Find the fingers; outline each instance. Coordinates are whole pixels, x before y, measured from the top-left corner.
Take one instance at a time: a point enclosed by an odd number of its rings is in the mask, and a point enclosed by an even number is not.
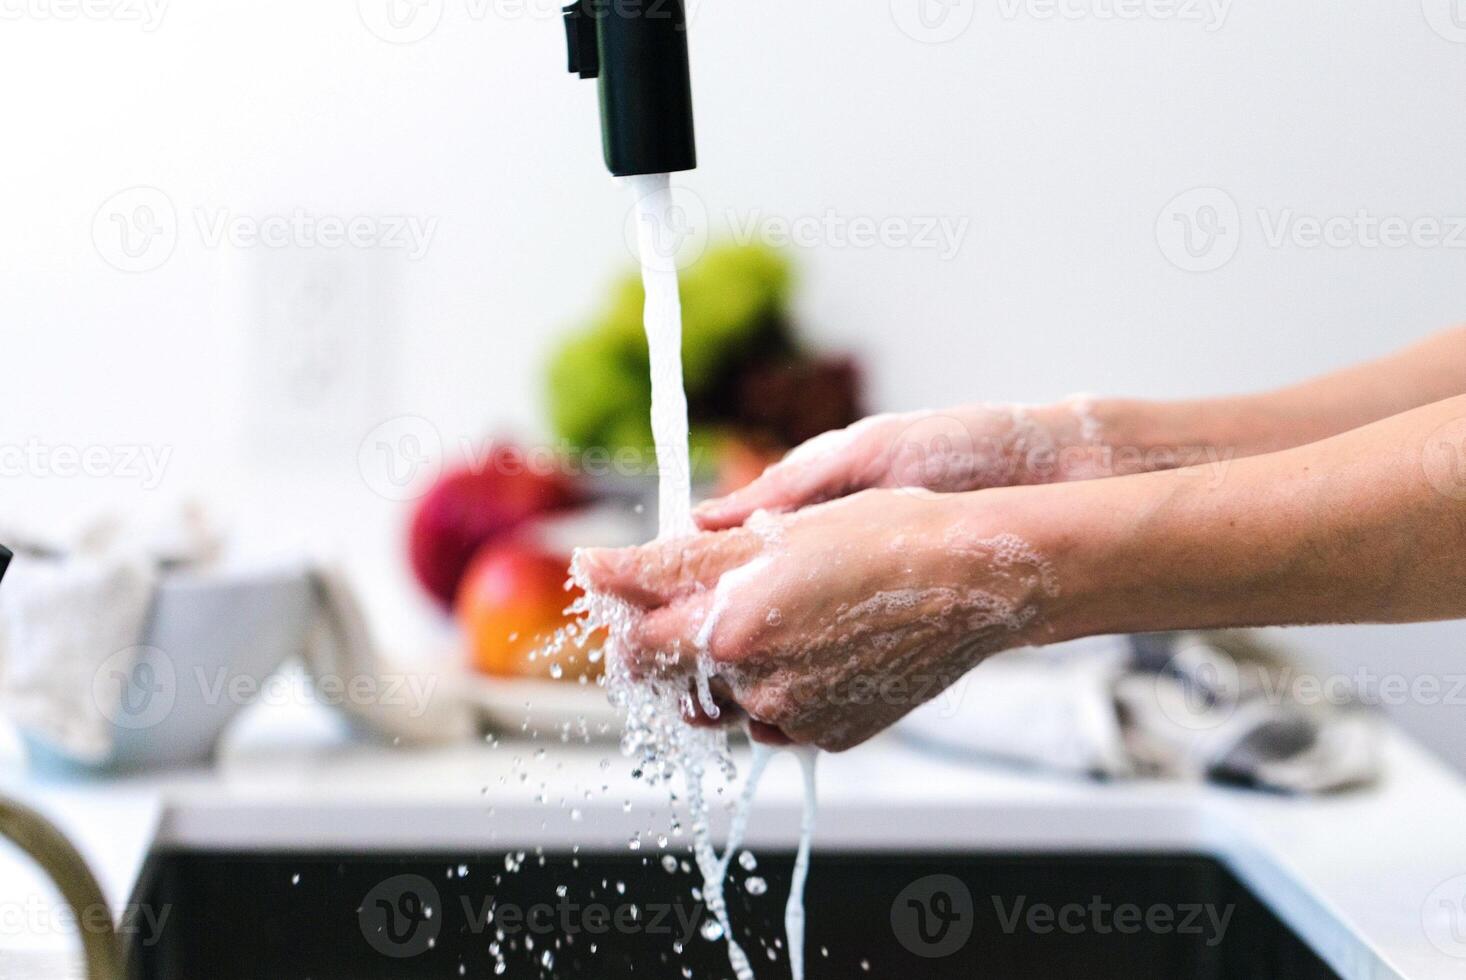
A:
[[[684,704],[682,714],[684,721],[693,726],[707,728],[726,726],[744,717],[726,683],[714,676],[709,683],[710,692],[717,714],[713,715],[708,712],[697,695],[695,684],[689,681],[689,696]]]
[[[769,468],[750,484],[721,498],[706,501],[693,510],[694,519],[703,530],[719,530],[741,526],[756,510],[789,511],[838,496],[851,488],[856,462],[856,444],[847,429],[819,436],[795,449],[782,461]]]
[[[642,587],[638,564],[640,560],[636,553],[638,549],[583,548],[576,551],[572,560],[572,576],[579,585],[591,591],[609,594],[637,605],[647,606],[655,604],[658,595]]]
[[[702,708],[695,695],[688,702],[689,708],[683,712],[683,719],[691,726],[702,728],[726,727],[741,721],[745,722],[750,739],[761,744],[776,747],[786,747],[796,743],[778,727],[748,717],[736,704],[719,696],[715,691],[714,698],[720,714],[715,718],[710,716]]]
[[[721,533],[707,533],[625,549],[582,549],[575,557],[575,571],[592,590],[612,595],[643,608],[657,608],[713,587],[722,574],[752,559],[762,547],[762,541],[753,533],[741,528]]]
[[[709,609],[711,592],[673,605],[654,609],[644,614],[629,631],[626,655],[634,676],[674,673],[692,668],[698,651],[698,634]]]
[[[795,744],[780,728],[749,718],[748,726],[750,738],[757,742],[770,746],[781,747]]]
[[[713,700],[718,712],[716,718],[707,713],[693,689],[684,705],[683,718],[689,725],[702,728],[726,727],[741,721],[745,722],[749,736],[753,741],[776,747],[790,746],[795,742],[777,726],[749,717],[735,701],[726,683],[716,677],[711,679],[710,686]]]
[[[756,510],[780,511],[794,509],[803,503],[804,494],[798,491],[795,474],[781,473],[775,466],[746,486],[724,497],[703,502],[694,509],[693,516],[699,527],[708,532],[741,526]]]
[[[826,725],[805,710],[791,705],[784,690],[755,688],[740,699],[722,677],[709,677],[709,689],[716,714],[709,712],[695,689],[696,680],[687,675],[696,668],[695,660],[699,637],[711,599],[706,595],[672,606],[647,612],[633,629],[623,650],[634,677],[682,675],[688,690],[680,708],[683,720],[694,727],[711,728],[726,726],[741,720],[746,721],[751,740],[776,747],[798,744],[827,745]],[[848,746],[832,743],[838,751]]]

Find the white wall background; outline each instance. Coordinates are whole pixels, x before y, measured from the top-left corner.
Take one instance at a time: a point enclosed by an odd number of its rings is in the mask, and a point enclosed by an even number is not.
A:
[[[7,509],[30,516],[202,490],[281,537],[393,548],[401,510],[363,479],[357,453],[374,425],[405,413],[426,418],[446,445],[495,430],[538,431],[540,365],[549,340],[593,307],[607,278],[630,261],[621,237],[626,202],[599,166],[593,87],[566,76],[556,5],[537,0],[421,0],[420,26],[442,11],[437,29],[416,43],[389,44],[371,32],[389,0],[147,0],[156,24],[130,20],[145,0],[103,0],[74,18],[67,0],[0,0],[0,444],[41,448],[144,445],[171,453],[161,488],[147,491],[119,460],[106,477],[60,477],[52,464],[13,465],[0,483]],[[922,248],[800,248],[800,311],[813,336],[866,353],[877,406],[897,409],[977,398],[1043,400],[1080,390],[1162,397],[1255,389],[1370,356],[1466,316],[1466,248],[1268,247],[1256,214],[1466,216],[1466,8],[1457,0],[1226,2],[1220,8],[1122,0],[1071,0],[1056,14],[1040,0],[949,0],[940,45],[910,37],[915,0],[860,3],[702,0],[694,6],[693,53],[702,168],[683,180],[707,207],[715,234],[735,215],[966,219],[971,225],[955,258]],[[209,245],[199,222],[295,210],[336,217],[406,215],[437,222],[426,256]],[[1294,635],[1333,666],[1436,676],[1466,673],[1466,626],[1312,630]],[[1157,246],[1156,217],[1180,191],[1220,187],[1239,205],[1241,246],[1229,264],[1206,274],[1178,270]],[[159,194],[177,216],[176,248],[151,271],[119,272],[114,212],[129,216]],[[1457,763],[1466,766],[1466,706],[1410,703],[1397,716]],[[153,189],[115,204],[113,195],[138,184]]]

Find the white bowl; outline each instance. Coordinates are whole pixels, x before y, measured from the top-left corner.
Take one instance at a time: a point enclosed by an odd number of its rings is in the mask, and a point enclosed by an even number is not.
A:
[[[112,752],[101,760],[77,758],[33,733],[25,733],[33,766],[104,770],[132,770],[201,764],[210,760],[226,727],[286,660],[301,653],[315,602],[313,577],[303,564],[262,570],[175,574],[164,579],[155,594],[136,661],[129,673],[119,672],[98,682],[117,685],[118,706],[104,712],[113,733]]]

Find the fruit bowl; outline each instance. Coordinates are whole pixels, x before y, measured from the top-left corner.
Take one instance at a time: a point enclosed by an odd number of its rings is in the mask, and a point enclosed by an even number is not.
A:
[[[489,729],[495,732],[517,735],[536,731],[544,738],[565,736],[578,741],[618,740],[622,730],[621,718],[610,702],[603,687],[595,682],[580,683],[524,677],[516,678],[488,676],[468,669],[458,679],[459,696],[474,707]]]

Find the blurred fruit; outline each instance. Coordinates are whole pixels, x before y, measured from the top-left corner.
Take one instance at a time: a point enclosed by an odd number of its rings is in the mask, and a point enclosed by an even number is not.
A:
[[[825,357],[775,362],[752,366],[739,377],[735,396],[738,416],[755,431],[767,433],[775,442],[788,447],[796,446],[821,433],[846,426],[864,414],[860,396],[860,372],[854,360],[848,357]]]
[[[456,616],[465,631],[475,667],[486,674],[504,677],[532,677],[576,680],[582,676],[596,677],[602,665],[588,661],[587,651],[569,643],[552,658],[545,650],[556,631],[569,623],[563,611],[580,593],[580,589],[566,589],[569,557],[521,539],[488,545],[475,556],[463,580],[455,605]]]
[[[720,445],[718,475],[713,495],[722,497],[746,486],[763,473],[766,468],[779,460],[783,454],[781,450],[757,445],[745,439],[729,438]]]
[[[409,554],[411,566],[420,584],[446,608],[452,604],[467,565],[479,549],[539,515],[565,510],[584,502],[585,496],[576,482],[563,474],[536,472],[526,469],[524,452],[514,446],[497,446],[482,464],[448,473],[419,502],[409,529]]]
[[[788,260],[782,255],[763,246],[722,246],[711,248],[700,261],[679,276],[683,323],[683,370],[694,432],[736,421],[728,382],[748,364],[775,357],[786,359],[797,355],[785,315],[791,277]],[[574,446],[643,451],[650,448],[650,386],[647,345],[642,326],[644,295],[639,275],[631,272],[613,286],[606,308],[590,326],[567,339],[552,358],[548,373],[548,403],[556,433]]]

